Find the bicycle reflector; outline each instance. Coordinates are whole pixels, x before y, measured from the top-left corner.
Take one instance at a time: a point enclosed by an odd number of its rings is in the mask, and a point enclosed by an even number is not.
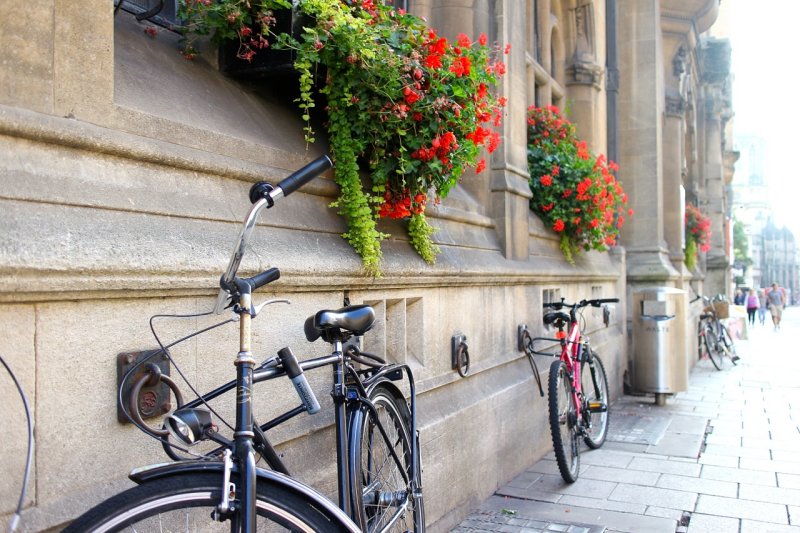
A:
[[[187,445],[192,445],[203,439],[208,429],[212,427],[212,416],[210,411],[204,409],[194,408],[187,408],[174,411],[166,420],[166,425],[169,432],[175,439]]]
[[[556,332],[555,337],[560,340],[563,339],[565,339],[567,337],[567,333],[565,331],[561,330]]]

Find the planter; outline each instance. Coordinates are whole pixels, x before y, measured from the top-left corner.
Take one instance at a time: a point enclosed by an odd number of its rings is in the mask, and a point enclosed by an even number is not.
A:
[[[250,62],[237,57],[239,43],[235,41],[229,41],[220,46],[218,59],[220,71],[228,76],[245,79],[285,78],[298,76],[293,66],[297,55],[295,51],[270,48],[259,50]],[[276,22],[273,28],[274,33],[289,33],[296,37],[300,36],[304,25],[308,24],[309,18],[295,8],[274,11]]]

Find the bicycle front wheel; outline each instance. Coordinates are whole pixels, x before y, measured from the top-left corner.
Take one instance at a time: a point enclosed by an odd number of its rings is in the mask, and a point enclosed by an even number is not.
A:
[[[424,509],[421,495],[414,497],[413,486],[421,487],[419,457],[417,457],[417,471],[413,472],[410,428],[411,416],[405,400],[392,388],[379,384],[371,390],[369,398],[375,409],[361,408],[360,417],[350,418],[356,425],[351,444],[356,447],[351,454],[355,470],[354,503],[362,529],[366,532],[391,531],[403,532],[412,531],[418,533],[424,531]]]
[[[221,500],[222,478],[221,474],[190,473],[182,475],[152,480],[118,494],[85,513],[63,531],[70,533],[96,533],[126,531],[147,532],[232,532],[231,516],[217,522],[211,515]],[[259,480],[257,487],[257,532],[342,532],[340,525],[312,501],[275,484]]]
[[[732,337],[726,325],[722,325],[721,343],[725,346],[727,354],[734,365],[736,365],[739,358],[737,355],[735,345]]]
[[[581,366],[581,388],[586,400],[586,408],[585,419],[588,423],[585,428],[584,441],[591,449],[597,449],[604,444],[608,432],[609,414],[608,410],[609,406],[608,383],[607,376],[602,362],[593,351],[589,361]]]
[[[577,481],[579,470],[579,449],[577,417],[576,407],[573,401],[572,392],[572,387],[566,365],[561,360],[553,362],[550,367],[548,394],[549,416],[550,426],[556,460],[562,477],[566,482],[571,483]]]

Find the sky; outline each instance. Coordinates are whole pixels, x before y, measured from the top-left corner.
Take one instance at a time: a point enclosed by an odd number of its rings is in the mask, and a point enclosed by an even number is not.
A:
[[[800,49],[800,0],[722,0],[722,10],[727,11],[732,51],[734,139],[743,134],[757,134],[765,138],[764,177],[769,188],[776,222],[789,228],[800,239],[800,61],[797,56]]]

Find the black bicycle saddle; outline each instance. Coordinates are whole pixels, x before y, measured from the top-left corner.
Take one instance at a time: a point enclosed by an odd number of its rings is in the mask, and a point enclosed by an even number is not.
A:
[[[354,305],[335,310],[322,310],[311,316],[305,322],[304,331],[308,341],[312,342],[322,337],[327,343],[336,340],[344,340],[352,335],[360,336],[371,329],[375,321],[375,313],[373,308],[367,305]]]
[[[549,311],[544,314],[543,318],[544,324],[549,326],[554,324],[557,327],[561,327],[566,324],[570,322],[570,316],[566,312],[560,311]]]

